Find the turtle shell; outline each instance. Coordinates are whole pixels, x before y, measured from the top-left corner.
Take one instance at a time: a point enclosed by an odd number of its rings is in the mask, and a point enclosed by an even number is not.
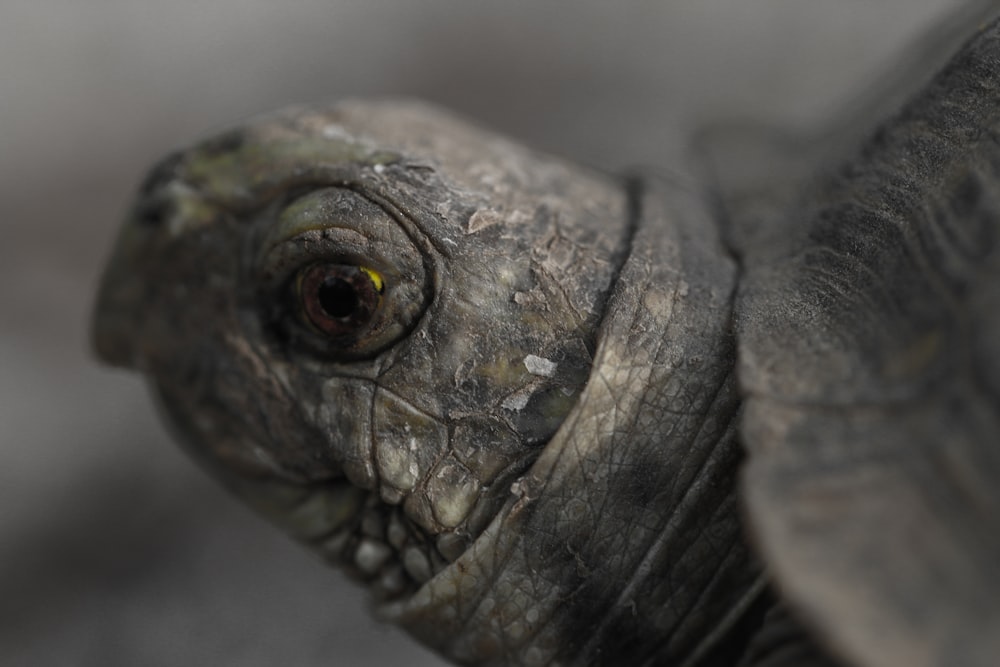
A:
[[[783,594],[832,649],[857,665],[995,665],[1000,651],[1000,235],[1000,25],[995,22],[980,30],[918,96],[880,126],[855,154],[816,173],[787,202],[758,218],[752,228],[732,235],[744,271],[736,303],[739,383],[746,399],[741,433],[750,455],[741,483],[752,533]]]

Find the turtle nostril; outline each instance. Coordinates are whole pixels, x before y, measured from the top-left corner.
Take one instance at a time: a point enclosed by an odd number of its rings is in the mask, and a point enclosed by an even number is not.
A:
[[[170,185],[177,178],[177,174],[183,158],[182,153],[173,153],[155,165],[143,182],[139,189],[138,203],[133,214],[133,220],[138,223],[152,227],[157,227],[165,223],[170,217],[175,207],[173,200],[169,195]]]
[[[164,224],[165,221],[169,219],[174,208],[173,200],[160,197],[155,198],[142,201],[137,206],[134,215],[134,221],[138,224],[153,227],[158,227]]]
[[[175,178],[180,164],[183,160],[183,154],[178,151],[167,156],[155,165],[143,181],[139,189],[139,193],[140,197],[147,197],[162,189],[171,181]]]

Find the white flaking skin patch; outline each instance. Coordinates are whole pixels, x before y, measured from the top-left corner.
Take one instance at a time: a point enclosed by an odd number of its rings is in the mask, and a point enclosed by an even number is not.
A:
[[[335,124],[328,124],[322,128],[322,134],[325,138],[334,139],[348,139],[352,138],[350,133],[347,132],[342,126]]]
[[[546,377],[553,377],[557,368],[558,364],[548,359],[531,354],[528,354],[523,361],[526,368],[530,374]]]
[[[519,411],[523,409],[527,404],[533,392],[533,388],[529,388],[521,390],[510,395],[502,402],[501,407],[508,410]]]
[[[465,232],[467,234],[473,234],[491,226],[503,223],[503,217],[499,212],[487,209],[479,209],[472,214],[468,220]]]

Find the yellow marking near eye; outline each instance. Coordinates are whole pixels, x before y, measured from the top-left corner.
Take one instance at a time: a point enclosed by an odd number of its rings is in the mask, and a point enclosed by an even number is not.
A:
[[[366,274],[372,282],[378,292],[382,294],[384,287],[383,277],[376,271],[364,266],[358,266],[359,270]]]

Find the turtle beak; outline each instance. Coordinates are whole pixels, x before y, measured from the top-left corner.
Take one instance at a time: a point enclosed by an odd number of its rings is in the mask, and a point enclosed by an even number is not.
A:
[[[108,296],[109,289],[102,288],[92,326],[92,345],[99,359],[109,365],[127,368],[135,368],[134,349],[129,336],[124,332],[136,329],[134,318],[112,303],[121,301],[116,296]]]
[[[93,348],[100,359],[110,365],[135,369],[139,367],[138,351],[144,316],[143,309],[145,282],[142,272],[142,257],[146,254],[140,250],[149,245],[148,239],[143,239],[143,232],[130,218],[121,231],[112,256],[101,279],[93,316],[91,333]]]
[[[156,286],[163,277],[156,276],[157,258],[167,244],[183,233],[188,222],[197,221],[204,210],[203,202],[194,190],[186,186],[177,175],[181,155],[172,155],[152,170],[141,189],[137,200],[120,231],[110,260],[101,279],[93,316],[91,334],[93,347],[99,359],[111,365],[143,370],[142,342]]]

